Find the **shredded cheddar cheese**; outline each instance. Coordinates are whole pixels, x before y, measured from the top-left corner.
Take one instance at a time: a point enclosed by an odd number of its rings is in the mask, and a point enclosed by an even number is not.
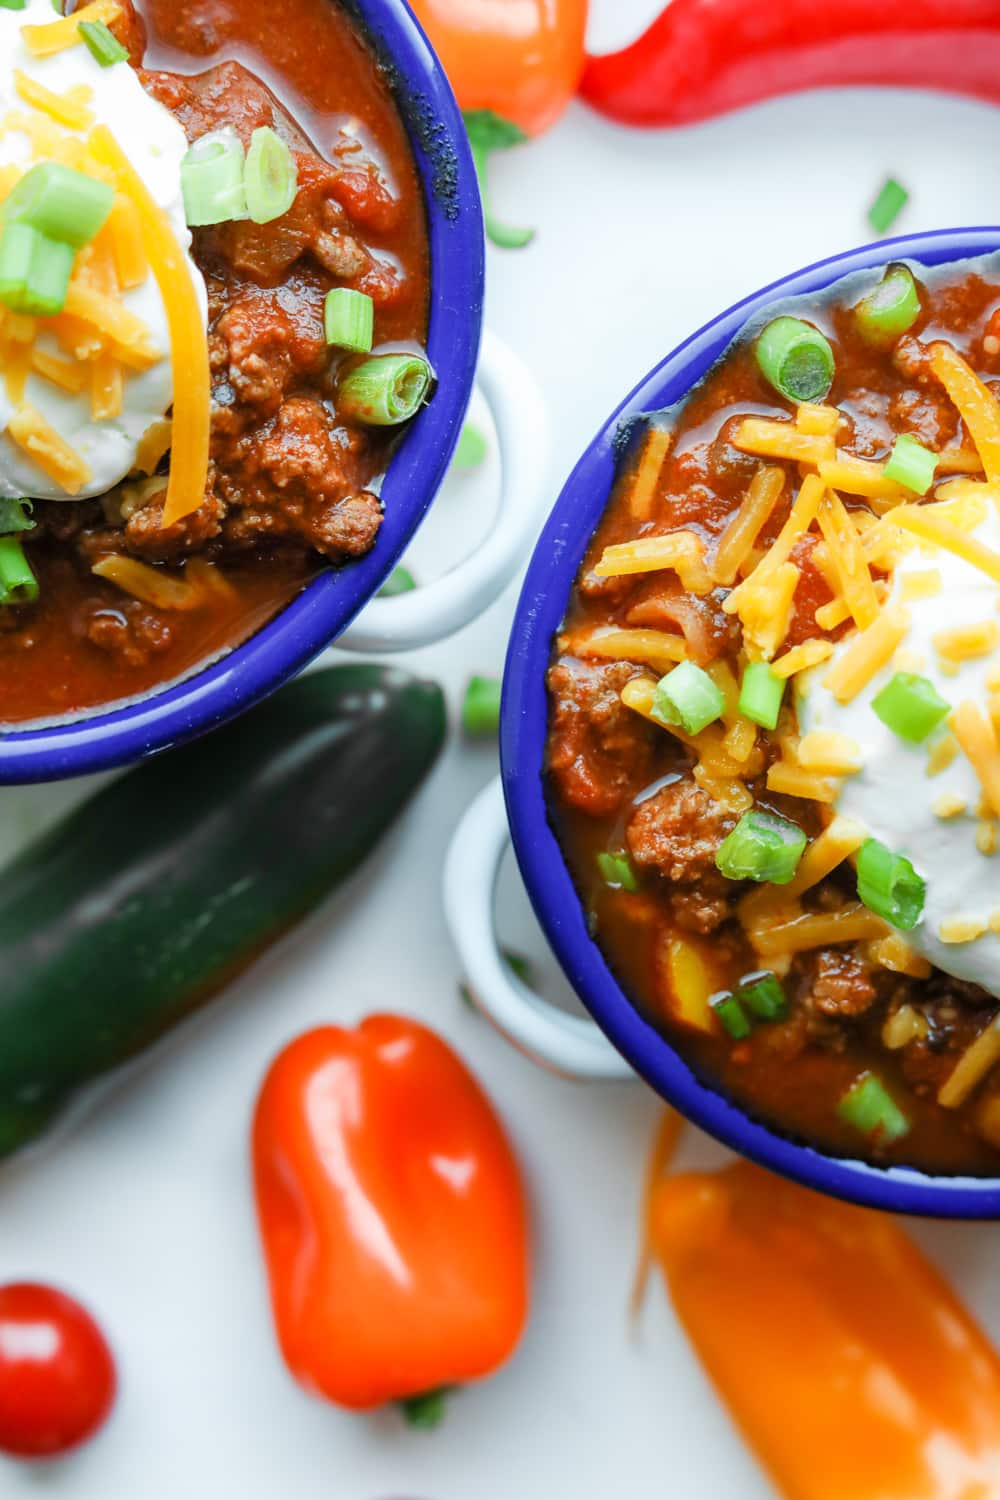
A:
[[[839,452],[835,458],[818,463],[818,475],[829,488],[893,505],[900,503],[912,497],[912,492],[897,484],[884,478],[885,464],[866,460]]]
[[[1000,645],[1000,624],[992,619],[977,623],[948,628],[935,633],[932,638],[935,649],[943,656],[958,662],[988,655]]]
[[[721,535],[710,568],[713,578],[719,583],[726,585],[732,584],[741,568],[750,556],[758,537],[774,510],[783,493],[785,478],[783,470],[775,466],[762,465],[753,476],[743,501]]]
[[[10,419],[6,431],[12,441],[70,496],[77,495],[91,477],[90,469],[82,457],[60,436],[34,407],[26,403],[21,405]]]
[[[184,376],[174,382],[173,443],[167,499],[162,521],[165,528],[198,508],[204,499],[208,470],[210,427],[210,384],[207,345],[198,298],[180,246],[164,211],[157,205],[108,130],[99,125],[89,137],[89,148],[96,158],[114,172],[117,188],[134,203],[142,223],[144,247],[167,310],[173,368]]]
[[[952,345],[943,341],[931,345],[929,363],[932,371],[944,387],[960,414],[966,429],[972,438],[983,465],[988,480],[992,483],[1000,483],[1000,407],[992,393]]]
[[[21,36],[27,50],[35,57],[47,57],[79,43],[81,39],[79,28],[81,22],[110,24],[122,14],[116,0],[93,0],[71,15],[40,25],[26,25],[21,27]]]
[[[921,570],[910,570],[903,576],[900,592],[901,602],[910,602],[937,596],[942,590],[942,577],[939,568],[930,568]]]
[[[754,942],[759,953],[766,955],[805,951],[815,948],[884,937],[888,932],[887,924],[859,903],[852,903],[836,911],[825,913],[807,913],[777,922],[768,928],[755,933]]]
[[[814,667],[830,657],[833,653],[834,647],[832,642],[818,639],[812,639],[799,644],[771,663],[771,670],[778,677],[789,678],[799,672]]]
[[[629,497],[629,506],[632,516],[638,520],[649,519],[652,513],[656,490],[662,468],[672,442],[672,434],[666,428],[652,427],[648,431]]]
[[[202,601],[200,593],[184,580],[172,577],[159,568],[155,568],[135,558],[119,555],[113,555],[102,559],[93,565],[93,573],[116,584],[125,592],[157,607],[181,611],[197,607]]]
[[[13,76],[16,91],[21,99],[30,106],[46,114],[59,124],[71,130],[82,131],[90,128],[94,122],[93,112],[86,106],[92,92],[84,85],[82,91],[73,90],[62,94],[55,93],[16,67]]]
[[[687,657],[687,643],[682,635],[674,635],[649,629],[608,629],[567,640],[567,648],[580,657],[594,656],[607,659],[632,661],[649,665],[663,674]]]
[[[995,728],[978,704],[971,700],[964,700],[951,713],[948,722],[960,746],[976,773],[987,801],[994,813],[1000,814],[1000,749]]]
[[[686,589],[699,595],[709,594],[715,584],[704,563],[704,544],[696,534],[687,529],[659,536],[646,537],[606,547],[594,570],[596,577],[607,577],[661,570],[675,570]]]
[[[840,777],[854,773],[861,769],[863,762],[861,747],[856,740],[844,734],[833,731],[814,731],[803,736],[798,744],[798,762],[802,769],[824,776]]]
[[[875,621],[879,612],[879,604],[858,533],[851,523],[843,504],[835,493],[828,490],[818,510],[818,521],[839,586],[839,593],[848,607],[859,629],[864,630]]]
[[[875,621],[851,641],[825,678],[825,685],[840,703],[850,702],[889,661],[908,631],[910,622],[909,612],[904,606],[897,604],[885,608]]]
[[[836,799],[837,789],[832,780],[808,770],[800,765],[778,760],[768,770],[766,780],[768,789],[777,793],[799,797],[825,804],[833,803]]]
[[[746,418],[741,422],[732,439],[733,445],[739,450],[759,456],[817,464],[833,459],[835,449],[832,437],[807,435],[791,423],[758,418]]]
[[[818,403],[803,402],[798,407],[796,413],[796,425],[800,432],[813,436],[831,436],[836,433],[840,422],[840,411],[835,407]]]

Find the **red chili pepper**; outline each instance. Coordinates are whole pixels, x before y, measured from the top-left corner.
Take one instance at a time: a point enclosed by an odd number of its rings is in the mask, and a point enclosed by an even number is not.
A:
[[[705,119],[772,96],[818,87],[861,84],[915,87],[966,94],[1000,104],[1000,3],[996,0],[766,0],[674,0],[634,44],[616,53],[589,58],[581,85],[582,96],[602,113],[620,122],[648,126],[681,125]]]
[[[305,1387],[344,1407],[364,1409],[395,1400],[414,1403],[410,1417],[427,1425],[440,1415],[441,1389],[491,1373],[515,1349],[525,1321],[528,1289],[527,1217],[519,1169],[500,1122],[477,1082],[454,1052],[429,1029],[404,1018],[378,1014],[352,1031],[326,1026],[296,1039],[274,1062],[262,1087],[252,1131],[258,1213],[278,1337],[288,1368]]]
[[[61,1455],[85,1441],[102,1425],[111,1410],[117,1388],[113,1357],[98,1326],[78,1302],[49,1286],[17,1282],[0,1288],[0,1451],[19,1458],[41,1459]]]

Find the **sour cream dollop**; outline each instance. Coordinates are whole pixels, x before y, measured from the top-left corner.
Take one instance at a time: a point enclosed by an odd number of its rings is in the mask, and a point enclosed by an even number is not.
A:
[[[182,128],[166,108],[146,93],[132,67],[126,61],[103,68],[81,42],[43,59],[32,56],[20,35],[24,25],[46,25],[56,20],[50,0],[30,0],[25,10],[0,9],[0,166],[15,164],[25,169],[35,161],[28,136],[7,121],[29,111],[15,88],[15,69],[59,95],[83,83],[93,92],[87,106],[97,123],[107,125],[157,203],[166,210],[207,318],[205,283],[190,255],[191,238],[184,216],[180,168],[188,146]],[[0,378],[0,496],[58,500],[103,495],[134,468],[139,441],[147,430],[167,413],[173,400],[173,376],[166,309],[152,274],[141,286],[122,292],[123,304],[147,325],[154,345],[165,357],[146,372],[124,371],[123,412],[116,418],[94,422],[87,393],[71,395],[33,373],[29,375],[24,397],[85,460],[92,476],[78,496],[70,497],[4,434],[15,409]],[[37,348],[66,358],[51,332],[40,332]]]
[[[942,630],[999,621],[1000,589],[988,576],[943,547],[932,552],[917,546],[900,561],[894,573],[889,602],[904,600],[908,576],[935,570],[940,574],[941,589],[931,596],[906,600],[911,625],[899,654],[849,704],[838,703],[823,681],[855,636],[846,637],[831,660],[801,678],[798,706],[800,732],[833,731],[856,740],[863,758],[862,770],[842,780],[836,810],[866,826],[868,833],[894,851],[906,855],[927,884],[922,920],[905,936],[909,945],[945,972],[1000,995],[1000,935],[987,929],[1000,911],[1000,853],[981,853],[976,840],[982,789],[973,767],[961,752],[938,774],[929,775],[929,747],[934,745],[937,732],[923,745],[911,746],[880,722],[871,702],[901,667],[927,677],[951,707],[970,699],[989,713],[990,683],[1000,668],[1000,651],[964,661],[951,672],[944,669],[933,639]],[[983,935],[964,942],[944,941],[940,933],[956,920],[973,919],[987,928]],[[1000,519],[991,505],[985,519],[969,533],[1000,553]]]

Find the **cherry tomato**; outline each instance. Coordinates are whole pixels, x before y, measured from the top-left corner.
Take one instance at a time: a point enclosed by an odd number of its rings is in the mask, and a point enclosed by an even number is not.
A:
[[[81,1305],[65,1294],[43,1284],[19,1283],[0,1287],[0,1451],[19,1458],[41,1458],[63,1454],[89,1438],[105,1420],[115,1399],[116,1383],[115,1363],[101,1330]]]

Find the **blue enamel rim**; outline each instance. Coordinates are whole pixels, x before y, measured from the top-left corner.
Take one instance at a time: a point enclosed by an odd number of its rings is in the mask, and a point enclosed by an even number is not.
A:
[[[0,785],[61,779],[127,764],[208,731],[245,710],[294,675],[339,635],[376,591],[397,562],[435,496],[457,441],[474,381],[482,325],[484,246],[480,199],[466,133],[454,96],[427,38],[403,0],[347,0],[389,76],[409,134],[424,193],[431,257],[431,288],[428,353],[439,379],[434,397],[413,422],[394,456],[382,487],[386,515],[373,551],[361,561],[320,576],[267,626],[221,661],[168,689],[112,711],[46,729],[0,733]]]
[[[643,1019],[623,990],[587,931],[584,910],[547,815],[542,776],[547,722],[545,679],[553,636],[561,624],[572,584],[592,532],[608,502],[616,467],[615,444],[623,423],[678,402],[705,373],[749,319],[780,298],[818,292],[843,276],[903,257],[931,266],[993,252],[1000,248],[1000,227],[944,231],[888,240],[825,260],[778,281],[719,315],[674,351],[633,390],[593,440],[566,483],[534,551],[517,610],[506,663],[501,728],[501,760],[506,801],[517,858],[535,911],[572,985],[611,1042],[654,1089],[697,1125],[736,1151],[813,1189],[884,1210],[951,1218],[1000,1218],[1000,1179],[931,1176],[903,1168],[879,1169],[858,1161],[834,1158],[785,1138],[756,1121],[697,1077],[670,1043]]]

